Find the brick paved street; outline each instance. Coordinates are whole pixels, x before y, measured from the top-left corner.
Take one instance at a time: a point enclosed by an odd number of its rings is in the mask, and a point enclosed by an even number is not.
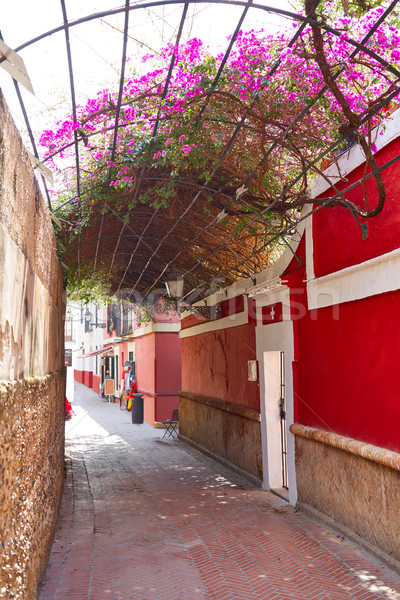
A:
[[[317,524],[273,495],[255,488],[245,480],[177,441],[161,440],[163,432],[145,425],[133,425],[128,413],[104,401],[80,384],[76,384],[74,408],[76,415],[66,426],[67,475],[58,527],[40,600],[290,600],[349,600],[400,600],[400,576],[333,532]]]

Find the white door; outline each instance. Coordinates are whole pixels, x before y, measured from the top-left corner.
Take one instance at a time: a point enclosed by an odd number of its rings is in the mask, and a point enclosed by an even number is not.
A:
[[[263,444],[264,480],[265,487],[276,491],[287,498],[288,482],[286,432],[286,423],[284,353],[280,351],[266,351],[263,356],[264,372],[264,413],[265,417],[263,429]]]

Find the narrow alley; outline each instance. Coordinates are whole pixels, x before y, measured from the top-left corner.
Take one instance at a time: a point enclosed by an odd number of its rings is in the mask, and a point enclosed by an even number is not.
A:
[[[338,600],[351,598],[357,600],[400,599],[400,576],[338,534],[314,522],[276,496],[258,489],[231,471],[178,441],[163,438],[163,431],[146,425],[132,425],[130,414],[105,401],[82,385],[75,383],[74,418],[66,424],[66,477],[58,524],[40,600],[161,600],[165,598],[187,600],[199,599],[278,600],[294,599]]]

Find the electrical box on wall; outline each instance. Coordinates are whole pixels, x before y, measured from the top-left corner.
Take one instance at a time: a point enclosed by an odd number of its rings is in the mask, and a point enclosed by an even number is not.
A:
[[[257,366],[257,360],[251,360],[249,361],[248,362],[248,381],[253,381],[253,382],[257,381],[258,377]]]

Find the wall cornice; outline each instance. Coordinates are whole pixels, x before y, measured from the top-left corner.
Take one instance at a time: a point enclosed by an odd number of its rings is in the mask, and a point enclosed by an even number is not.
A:
[[[204,396],[184,391],[179,391],[178,393],[180,397],[187,399],[187,400],[202,404],[233,414],[255,421],[260,422],[260,413],[253,409],[214,398]]]
[[[134,338],[139,338],[152,333],[178,333],[181,328],[180,322],[178,323],[150,323],[144,327],[139,328],[134,331]]]
[[[400,453],[383,448],[334,433],[296,423],[290,426],[291,433],[297,436],[316,441],[339,449],[371,461],[380,464],[398,471],[400,471]]]
[[[321,308],[352,301],[400,289],[400,248],[363,262],[315,279],[307,280],[308,309]]]

